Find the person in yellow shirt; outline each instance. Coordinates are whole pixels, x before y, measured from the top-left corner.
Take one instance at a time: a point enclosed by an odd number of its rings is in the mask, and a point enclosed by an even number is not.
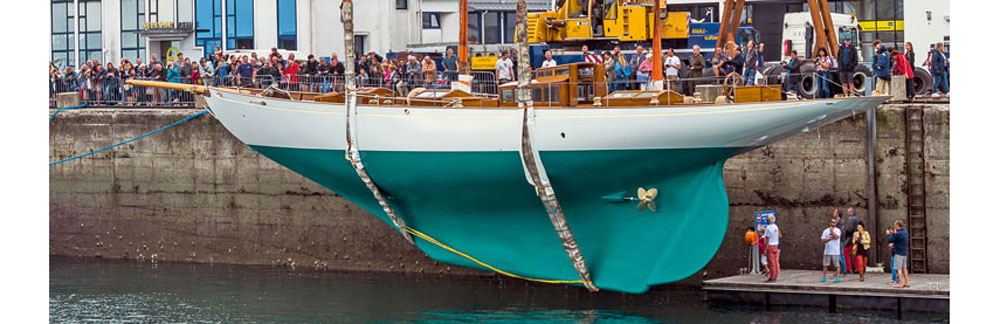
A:
[[[852,241],[853,249],[851,253],[854,257],[854,261],[857,266],[859,273],[861,282],[863,282],[865,277],[866,266],[868,259],[868,255],[871,243],[871,239],[869,233],[864,228],[864,222],[859,220],[856,227],[856,231],[854,232]]]

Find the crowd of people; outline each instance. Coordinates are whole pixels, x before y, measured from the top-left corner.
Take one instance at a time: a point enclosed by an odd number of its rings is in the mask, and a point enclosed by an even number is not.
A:
[[[832,269],[833,283],[840,283],[842,275],[857,274],[860,282],[864,282],[871,248],[874,237],[867,229],[865,222],[856,215],[853,208],[848,208],[847,213],[847,220],[839,209],[834,210],[827,226],[820,233],[820,241],[823,245],[822,268],[822,276],[819,282],[827,282],[828,270]],[[895,220],[891,228],[885,229],[885,239],[891,251],[890,268],[892,279],[889,284],[897,288],[910,288],[907,262],[909,235],[902,220]],[[767,225],[758,227],[756,233],[763,233],[755,243],[760,252],[766,258],[761,261],[766,265],[765,275],[769,278],[765,282],[774,282],[778,280],[780,272],[780,243],[781,231],[775,222],[775,218],[772,214],[766,221]]]
[[[662,59],[664,88],[692,96],[698,84],[720,83],[751,86],[757,84],[765,69],[764,44],[751,41],[740,47],[730,41],[727,46],[714,48],[719,55],[707,58],[695,44],[685,66],[672,48],[667,50]],[[832,98],[838,91],[848,96],[855,96],[853,76],[859,61],[857,49],[850,39],[844,39],[835,54],[825,47],[818,48],[816,57],[812,59],[801,59],[796,50],[790,50],[790,60],[780,63],[784,74],[782,90],[794,94],[805,72],[802,68],[804,62],[811,62],[815,68],[818,88],[815,98]],[[609,92],[621,90],[646,90],[653,88],[653,56],[641,46],[636,46],[635,54],[628,58],[617,45],[613,50],[600,53],[600,62],[604,65]],[[874,40],[873,45],[875,53],[871,63],[876,82],[875,94],[889,94],[889,81],[893,75],[905,76],[907,93],[906,98],[915,98],[915,54],[912,43],[907,42],[904,51],[888,48],[879,40]],[[938,43],[928,54],[922,65],[927,67],[933,78],[933,96],[948,95],[948,60],[942,43]],[[510,60],[505,55],[496,65],[496,75],[508,75],[507,70],[513,65],[503,60]],[[550,52],[546,52],[543,68],[557,65]],[[584,57],[592,56],[585,44],[581,49]],[[739,78],[726,79],[733,74]]]
[[[164,61],[156,54],[152,54],[149,61],[122,59],[118,66],[110,62],[102,66],[96,59],[83,62],[76,70],[68,66],[61,70],[50,62],[50,97],[59,92],[78,92],[84,102],[97,102],[106,104],[125,103],[165,104],[178,103],[190,103],[194,99],[184,92],[158,89],[143,89],[127,86],[125,82],[130,79],[140,79],[175,83],[253,87],[268,87],[274,84],[285,90],[315,92],[344,91],[345,62],[339,59],[336,52],[322,59],[310,54],[303,60],[297,59],[293,53],[285,57],[274,47],[266,58],[253,53],[246,55],[235,55],[225,54],[216,46],[215,53],[206,58],[194,61],[180,53]],[[414,54],[401,54],[393,58],[385,58],[373,51],[357,57],[354,63],[356,85],[363,87],[386,87],[404,95],[414,88],[448,88],[450,80],[455,80],[457,75],[457,58],[450,48],[439,64],[427,55],[420,57]]]
[[[166,104],[193,101],[192,97],[185,92],[147,89],[132,89],[123,82],[130,79],[144,79],[177,83],[255,87],[268,87],[274,84],[285,90],[315,92],[343,91],[344,85],[345,63],[334,53],[322,59],[310,54],[303,60],[290,53],[286,58],[273,47],[268,57],[258,57],[256,51],[247,55],[225,54],[217,46],[213,55],[193,61],[182,53],[162,61],[155,53],[149,61],[122,59],[116,67],[111,61],[103,65],[96,60],[89,60],[80,64],[78,68],[66,67],[62,71],[50,62],[50,94],[61,92],[78,92],[83,100],[89,102]],[[706,57],[699,46],[695,45],[685,65],[672,48],[667,50],[662,60],[664,87],[692,97],[697,85],[709,83],[737,83],[741,85],[754,85],[764,69],[764,44],[751,41],[741,47],[731,42],[715,49],[719,55]],[[444,57],[436,61],[429,56],[403,53],[391,58],[384,57],[372,51],[357,57],[354,62],[357,85],[363,87],[385,87],[403,95],[416,88],[444,89],[457,79],[458,61],[453,49],[448,49]],[[636,46],[635,53],[629,59],[618,45],[610,51],[594,54],[584,45],[581,52],[585,58],[604,65],[609,92],[621,90],[645,90],[653,88],[653,56],[641,46]],[[857,48],[846,38],[838,49],[836,57],[826,48],[819,48],[816,57],[811,60],[816,70],[819,98],[832,98],[838,86],[847,95],[854,95],[853,74],[858,63]],[[891,75],[905,76],[907,98],[915,98],[915,55],[912,43],[907,42],[904,50],[885,47],[881,41],[875,39],[873,46],[875,54],[871,62],[876,81],[875,94],[888,94]],[[928,54],[922,65],[928,66],[933,78],[934,96],[948,93],[948,61],[943,44],[938,43]],[[517,79],[517,50],[510,49],[501,52],[489,82],[498,85]],[[801,78],[804,59],[799,58],[797,51],[791,50],[789,62],[780,62],[785,74],[783,90],[794,94]],[[558,65],[549,51],[540,67],[552,67]],[[835,82],[832,71],[838,71],[839,84]]]

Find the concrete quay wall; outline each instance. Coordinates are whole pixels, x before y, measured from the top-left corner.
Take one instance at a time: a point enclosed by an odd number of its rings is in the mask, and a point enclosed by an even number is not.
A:
[[[484,272],[438,264],[413,247],[387,225],[345,199],[257,154],[234,137],[208,114],[152,136],[92,156],[50,167],[50,255],[137,259],[143,261],[177,261],[269,265],[309,269],[472,275],[492,275]],[[864,115],[859,115],[731,159],[725,165],[725,183],[731,199],[729,233],[715,258],[698,274],[685,282],[731,275],[746,265],[748,252],[741,239],[755,211],[776,209],[782,232],[782,264],[788,268],[812,269],[820,265],[822,246],[818,237],[834,207],[854,207],[869,224],[867,212]],[[123,141],[197,113],[188,109],[82,109],[61,112],[50,125],[50,160],[55,161]],[[946,105],[925,106],[927,204],[930,270],[935,273],[948,273],[949,222],[948,157],[949,110]],[[883,229],[894,219],[906,217],[903,105],[885,105],[878,109],[877,169],[879,223]]]

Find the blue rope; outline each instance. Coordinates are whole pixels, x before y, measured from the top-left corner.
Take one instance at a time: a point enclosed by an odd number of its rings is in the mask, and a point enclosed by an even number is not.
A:
[[[51,163],[49,164],[50,166],[62,163],[84,157],[123,145],[153,134],[177,125],[202,115],[208,113],[208,111],[202,111],[198,113],[187,117],[181,120],[168,125],[134,138],[94,151]]]
[[[89,104],[85,103],[84,104],[76,106],[67,107],[55,109],[57,110],[50,117],[49,123],[51,123],[54,118],[60,111],[74,109],[82,108],[87,106]]]

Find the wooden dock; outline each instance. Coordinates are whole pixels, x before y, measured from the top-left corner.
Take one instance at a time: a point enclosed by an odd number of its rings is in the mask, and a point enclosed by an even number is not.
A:
[[[768,308],[779,305],[802,306],[825,306],[832,312],[843,309],[894,310],[899,316],[904,312],[948,312],[950,297],[949,275],[935,274],[910,274],[910,288],[895,288],[889,285],[892,276],[887,273],[867,273],[865,282],[860,282],[857,274],[850,274],[843,276],[840,283],[833,283],[832,273],[826,282],[819,282],[823,272],[817,270],[782,270],[776,283],[766,283],[764,275],[742,275],[703,281],[703,288],[707,293],[709,300],[730,302],[760,304]]]

